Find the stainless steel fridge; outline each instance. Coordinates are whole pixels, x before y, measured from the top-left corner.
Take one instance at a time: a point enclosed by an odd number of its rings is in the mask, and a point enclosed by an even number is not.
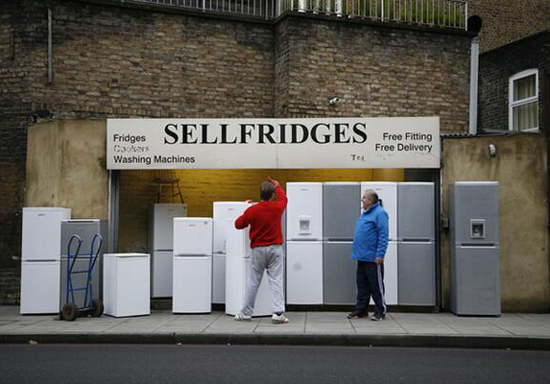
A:
[[[353,240],[355,224],[360,214],[357,208],[361,198],[361,184],[357,182],[325,182],[323,187],[323,304],[339,304],[352,305],[356,303],[356,261],[351,260],[351,251]]]
[[[436,306],[436,271],[435,248],[435,193],[434,184],[430,182],[403,182],[398,184],[398,280],[398,305],[423,306]]]
[[[187,216],[187,208],[186,204],[155,204],[151,206],[149,214],[149,227],[148,238],[151,261],[151,266],[150,270],[151,276],[151,298],[157,298],[172,297],[173,259],[173,229],[174,218]]]
[[[450,221],[451,257],[450,269],[451,275],[451,311],[458,315],[482,315],[497,316],[501,314],[500,291],[500,264],[498,182],[455,182],[450,189],[450,205],[449,209]]]
[[[96,234],[101,234],[103,241],[98,258],[94,267],[91,279],[93,298],[103,300],[103,254],[107,252],[109,248],[108,229],[108,223],[106,220],[94,219],[74,219],[61,221],[61,261],[60,308],[60,312],[67,301],[67,281],[68,247],[70,240],[73,235],[78,235],[82,241],[78,257],[74,263],[73,271],[78,271],[87,270],[89,265],[89,256],[84,256],[90,253],[93,239]],[[86,286],[86,280],[87,276],[84,272],[83,274],[73,274],[72,277],[73,288]],[[85,291],[74,291],[75,304],[79,307],[84,305]],[[75,240],[71,246],[71,252],[73,255],[77,247],[77,243]],[[98,249],[99,243],[94,244],[94,252]]]

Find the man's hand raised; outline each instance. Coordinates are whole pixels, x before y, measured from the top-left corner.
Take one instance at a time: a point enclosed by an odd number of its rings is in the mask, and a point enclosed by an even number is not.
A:
[[[273,184],[275,185],[275,187],[281,186],[280,185],[280,183],[276,180],[275,180],[270,177],[268,177],[267,180]]]

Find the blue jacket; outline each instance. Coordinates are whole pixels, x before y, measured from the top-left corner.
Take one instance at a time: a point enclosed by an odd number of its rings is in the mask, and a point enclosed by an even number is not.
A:
[[[388,244],[389,233],[388,214],[378,202],[372,206],[359,217],[355,225],[355,230],[351,258],[355,260],[368,261],[374,262],[376,258],[384,258]]]

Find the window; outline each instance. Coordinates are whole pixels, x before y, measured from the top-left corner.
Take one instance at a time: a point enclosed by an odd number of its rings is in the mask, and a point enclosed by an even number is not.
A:
[[[509,81],[509,130],[518,131],[538,131],[539,127],[538,76],[538,70],[534,69],[521,72],[511,77]]]

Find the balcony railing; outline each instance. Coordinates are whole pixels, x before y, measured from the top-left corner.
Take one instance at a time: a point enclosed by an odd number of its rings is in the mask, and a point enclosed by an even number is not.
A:
[[[359,18],[369,19],[384,22],[393,22],[432,26],[445,28],[466,29],[468,13],[468,3],[464,0],[130,0],[126,2],[146,3],[192,9],[207,12],[217,12],[269,19],[275,18],[286,12],[299,12],[323,15],[332,15],[340,17]]]

